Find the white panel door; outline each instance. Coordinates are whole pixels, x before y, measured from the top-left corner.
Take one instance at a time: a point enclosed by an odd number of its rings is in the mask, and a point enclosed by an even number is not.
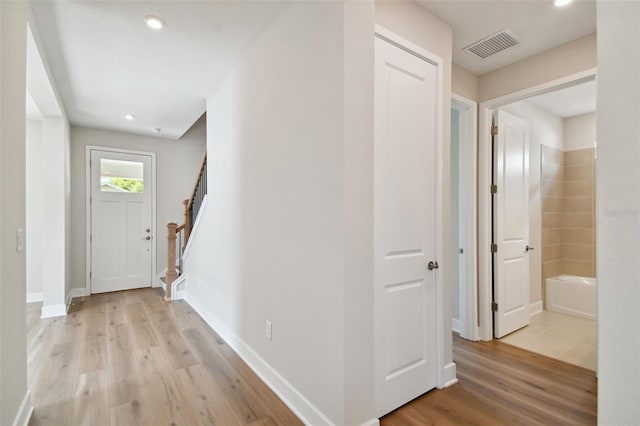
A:
[[[376,405],[377,415],[381,416],[435,387],[437,382],[436,345],[436,311],[435,292],[438,267],[428,270],[427,263],[435,262],[436,178],[436,92],[437,70],[435,66],[383,40],[375,38],[375,132],[374,155],[374,250],[375,274],[374,283],[375,315]]]
[[[499,338],[529,324],[529,291],[530,283],[529,266],[530,262],[529,255],[529,128],[528,122],[502,111],[496,111],[493,124],[497,126],[498,132],[494,139],[494,182],[497,186],[497,191],[494,195],[494,242],[497,246],[497,252],[493,254],[494,264],[494,302],[498,304],[494,311],[494,335]]]
[[[92,149],[90,158],[91,190],[91,279],[91,293],[98,293],[151,286],[152,278],[152,202],[151,193],[152,187],[151,156],[96,150]]]

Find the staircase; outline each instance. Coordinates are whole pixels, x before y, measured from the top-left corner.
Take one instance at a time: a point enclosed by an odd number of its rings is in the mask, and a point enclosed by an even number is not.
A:
[[[169,301],[176,300],[180,294],[174,294],[175,288],[185,280],[183,268],[183,255],[187,247],[190,235],[199,212],[207,192],[207,153],[205,151],[194,187],[189,198],[184,200],[184,223],[180,225],[174,222],[167,223],[167,240],[168,244],[167,269],[166,276],[161,278],[165,285],[165,301]],[[176,240],[179,240],[179,244],[176,244]]]

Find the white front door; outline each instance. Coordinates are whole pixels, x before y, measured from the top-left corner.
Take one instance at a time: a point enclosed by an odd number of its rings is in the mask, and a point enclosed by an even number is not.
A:
[[[494,137],[494,184],[498,186],[493,198],[494,224],[494,241],[497,251],[493,254],[494,270],[494,336],[499,338],[529,324],[529,245],[529,126],[527,122],[503,111],[497,111],[494,117],[494,126],[497,126],[497,133]]]
[[[436,66],[383,40],[375,38],[375,113],[374,172],[374,263],[376,414],[381,416],[435,387],[437,383],[436,304],[435,292],[438,275],[436,260],[436,113],[437,71]],[[426,268],[429,262],[435,262],[431,269]]]
[[[92,293],[97,293],[152,286],[152,190],[151,155],[144,155],[91,149],[90,158],[91,194],[90,279]]]

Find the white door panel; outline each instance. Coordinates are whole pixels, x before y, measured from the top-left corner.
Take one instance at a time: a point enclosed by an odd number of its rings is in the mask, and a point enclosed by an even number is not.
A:
[[[91,249],[91,293],[98,293],[151,286],[152,226],[152,189],[151,156],[91,149]],[[142,180],[142,188],[131,186],[137,180]]]
[[[426,264],[435,259],[436,170],[435,166],[436,148],[436,67],[430,63],[376,37],[374,184],[375,327],[376,345],[376,396],[377,414],[381,416],[436,386],[436,324],[435,287],[437,270],[427,271]]]
[[[497,186],[497,192],[494,196],[494,241],[497,246],[497,251],[494,255],[494,300],[497,304],[497,309],[494,313],[494,333],[496,337],[501,337],[529,324],[529,255],[526,249],[529,242],[529,128],[528,123],[503,111],[497,111],[495,118],[498,129],[498,133],[494,140],[495,182]]]

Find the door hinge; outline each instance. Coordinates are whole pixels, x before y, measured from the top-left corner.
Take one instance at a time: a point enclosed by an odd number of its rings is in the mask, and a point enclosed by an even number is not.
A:
[[[491,185],[490,189],[492,194],[496,194],[497,192],[497,185]]]
[[[491,307],[493,312],[497,312],[498,310],[498,304],[496,302],[492,302],[492,303]]]
[[[90,243],[92,243],[92,234],[90,234]]]
[[[497,244],[491,244],[491,251],[492,253],[496,253],[497,251]]]
[[[90,272],[90,281],[92,278],[92,272]]]
[[[491,134],[492,136],[496,136],[498,133],[498,127],[494,125],[494,126],[491,127]]]

